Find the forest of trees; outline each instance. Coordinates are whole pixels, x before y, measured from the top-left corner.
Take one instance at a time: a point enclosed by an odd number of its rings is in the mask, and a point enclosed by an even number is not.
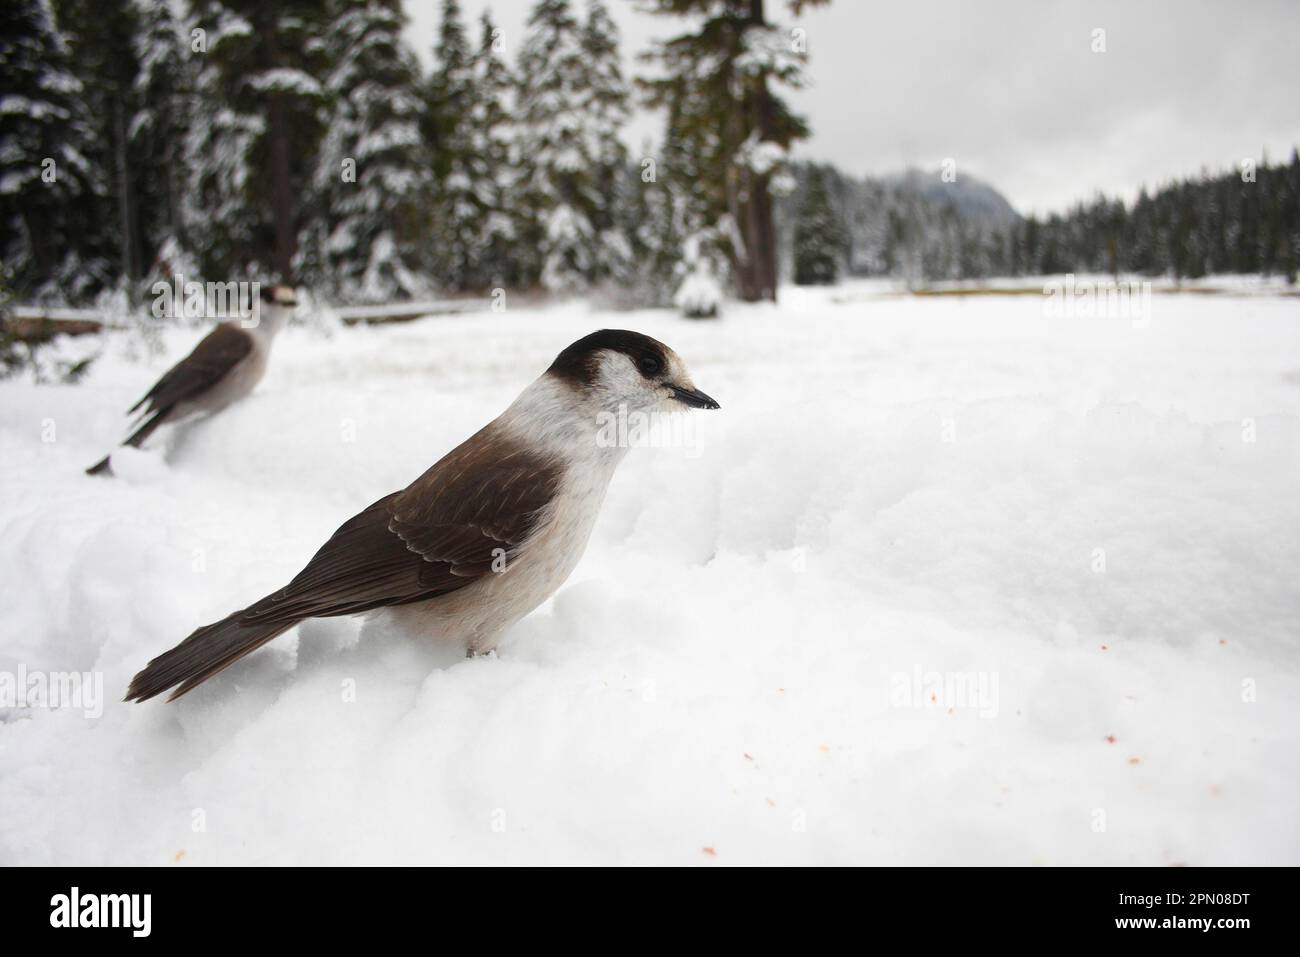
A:
[[[1258,273],[1285,276],[1294,283],[1300,258],[1300,156],[1294,151],[1286,164],[1273,165],[1264,160],[1250,168],[1174,182],[1151,193],[1143,190],[1133,205],[1103,198],[1076,207],[1063,216],[1027,219],[988,241],[989,257],[983,268],[1003,274],[1044,274],[1065,272],[1134,273],[1192,279],[1215,273]]]
[[[803,219],[835,215],[834,231],[839,234],[838,263],[850,275],[899,277],[911,282],[1066,273],[1129,273],[1190,279],[1218,273],[1253,273],[1284,276],[1294,283],[1300,258],[1300,158],[1294,150],[1286,164],[1244,163],[1233,171],[1217,175],[1206,173],[1141,192],[1135,203],[1100,197],[1057,215],[1021,218],[1009,208],[970,202],[970,185],[941,184],[938,175],[911,174],[890,180],[852,179],[830,167],[799,163],[792,170],[799,184],[789,199],[782,245],[793,248],[797,273],[800,230]],[[834,200],[828,206],[820,193],[828,193]],[[982,184],[977,188],[997,196]]]
[[[429,71],[408,45],[403,0],[7,0],[0,15],[0,281],[22,300],[79,304],[109,293],[138,299],[154,280],[180,272],[188,279],[285,279],[335,302],[375,302],[505,286],[577,291],[607,286],[630,291],[639,303],[665,303],[691,268],[682,250],[718,257],[741,299],[775,298],[776,242],[769,184],[783,173],[788,145],[808,132],[778,96],[779,86],[799,84],[804,55],[792,32],[767,20],[763,0],[637,0],[643,10],[683,22],[687,30],[644,54],[653,79],[625,77],[617,30],[604,0],[533,0],[524,35],[505,41],[489,13],[468,24],[457,0],[442,0]],[[661,145],[646,156],[631,156],[620,135],[632,109],[642,103],[662,109],[667,118]],[[785,0],[791,13],[825,0]]]
[[[640,55],[644,76],[628,77],[607,0],[533,0],[524,33],[506,42],[489,13],[470,24],[457,0],[440,0],[427,70],[410,46],[402,0],[6,0],[0,17],[0,291],[18,301],[80,304],[108,295],[140,302],[156,278],[287,280],[335,303],[384,302],[437,294],[538,287],[565,292],[613,291],[632,305],[668,304],[690,278],[697,293],[717,278],[742,300],[774,299],[779,277],[824,284],[844,275],[889,275],[917,281],[1065,272],[1131,272],[1192,277],[1218,272],[1296,273],[1300,242],[1300,159],[1168,184],[1128,205],[1104,197],[1047,218],[1020,218],[994,191],[913,173],[887,180],[850,179],[831,167],[790,163],[788,149],[810,132],[781,96],[805,83],[802,31],[771,21],[763,0],[620,0],[683,28]],[[656,109],[665,126],[655,148],[630,152],[622,132],[637,107]],[[768,0],[793,16],[825,0]]]

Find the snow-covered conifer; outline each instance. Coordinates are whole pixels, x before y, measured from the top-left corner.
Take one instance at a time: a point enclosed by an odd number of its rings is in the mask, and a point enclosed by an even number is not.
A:
[[[57,27],[48,0],[7,0],[0,12],[0,256],[9,275],[6,281],[21,294],[37,298],[75,299],[109,283],[112,271],[99,240],[103,225],[94,220],[106,193],[103,172],[89,160],[94,133],[85,105],[83,85],[71,68],[67,46]]]
[[[517,109],[518,133],[516,145],[529,217],[525,243],[536,250],[535,266],[544,287],[577,291],[605,278],[626,278],[632,256],[619,222],[616,205],[619,181],[626,173],[626,155],[617,134],[626,112],[626,91],[618,64],[617,32],[602,2],[596,0],[588,6],[586,22],[580,24],[567,0],[539,0],[532,12],[518,66]]]
[[[339,0],[326,47],[330,64],[324,80],[330,114],[314,171],[313,184],[320,211],[308,248],[323,288],[345,301],[381,301],[420,295],[428,291],[427,267],[430,232],[427,213],[433,176],[420,128],[424,109],[416,60],[402,38],[404,20],[398,0]]]
[[[793,237],[794,283],[802,285],[832,284],[837,280],[845,242],[842,224],[831,203],[822,171],[816,167],[812,167],[802,204],[798,212]]]
[[[454,289],[462,289],[472,285],[477,262],[478,231],[485,212],[480,198],[477,180],[478,165],[473,143],[474,108],[478,94],[473,81],[474,58],[466,32],[458,0],[443,0],[441,25],[435,50],[435,65],[429,84],[429,119],[427,127],[432,129],[433,156],[437,177],[433,218],[436,240],[432,245],[432,264],[439,284]]]
[[[140,174],[137,179],[138,213],[146,277],[182,271],[186,245],[182,214],[182,198],[189,187],[184,148],[192,116],[192,81],[197,61],[184,40],[171,0],[138,0],[141,31],[135,44],[139,68],[135,81],[135,112],[126,131]]]
[[[503,284],[518,285],[523,278],[516,246],[520,211],[514,201],[517,172],[510,155],[511,118],[509,113],[513,79],[502,55],[502,36],[488,12],[484,12],[480,21],[480,41],[471,66],[471,86],[473,96],[468,114],[466,143],[475,198],[479,209],[472,256],[473,266],[465,284],[472,288],[488,288]]]
[[[317,198],[311,190],[319,140],[327,118],[325,91],[318,77],[326,67],[326,35],[333,29],[325,5],[304,1],[269,5],[261,0],[194,0],[192,20],[187,24],[191,51],[197,54],[196,96],[202,105],[203,122],[193,124],[186,142],[186,157],[194,181],[185,203],[185,228],[206,276],[225,277],[248,274],[265,279],[272,274],[291,281],[300,262],[297,238],[316,215]]]

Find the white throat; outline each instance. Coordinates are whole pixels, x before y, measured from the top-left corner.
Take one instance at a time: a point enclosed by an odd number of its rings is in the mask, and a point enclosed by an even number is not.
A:
[[[259,308],[257,324],[248,327],[247,331],[256,339],[267,345],[288,324],[294,310],[281,306],[262,303]]]
[[[545,373],[527,387],[498,419],[501,426],[533,448],[543,449],[573,465],[591,468],[607,467],[611,472],[627,452],[627,448],[611,447],[600,439],[602,424],[599,409],[567,383]]]

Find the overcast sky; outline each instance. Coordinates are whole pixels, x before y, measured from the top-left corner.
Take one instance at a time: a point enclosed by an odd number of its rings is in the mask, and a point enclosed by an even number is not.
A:
[[[1285,159],[1300,138],[1300,0],[889,0],[836,0],[793,21],[783,1],[768,0],[768,18],[807,30],[812,87],[790,97],[809,120],[814,134],[796,150],[804,158],[828,161],[851,173],[889,173],[911,165],[938,170],[943,158],[955,158],[957,170],[990,181],[1023,213],[1059,210],[1100,190],[1132,199],[1139,188],[1207,168],[1219,171],[1266,150],[1271,159]],[[648,16],[631,0],[606,0],[619,25],[628,71],[643,69],[633,59],[652,39],[677,29],[674,19]],[[492,8],[512,61],[532,0],[461,0],[466,15],[475,21],[484,7]],[[428,62],[441,2],[407,0],[411,42]],[[639,115],[626,135],[634,149],[660,133],[658,117]],[[1092,53],[1093,30],[1105,29],[1105,53]]]

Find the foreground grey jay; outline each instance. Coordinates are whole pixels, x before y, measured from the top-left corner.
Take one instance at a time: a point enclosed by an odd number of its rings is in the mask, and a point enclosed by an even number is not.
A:
[[[261,288],[257,324],[247,326],[236,320],[220,323],[183,359],[174,366],[128,411],[128,416],[142,409],[136,430],[121,444],[138,448],[161,425],[177,422],[200,413],[214,413],[249,394],[264,376],[273,339],[289,321],[296,303],[293,289],[282,285]],[[86,470],[91,476],[111,472],[111,454]]]
[[[132,680],[126,699],[142,701],[173,688],[173,700],[304,619],[384,611],[405,631],[462,643],[470,655],[491,651],[504,631],[552,595],[573,570],[584,550],[612,475],[627,450],[601,439],[609,415],[644,414],[683,408],[718,409],[718,403],[695,387],[681,359],[665,344],[635,332],[603,329],[571,344],[501,415],[441,459],[405,489],[385,496],[343,524],[287,586],[215,623],[197,629],[179,645],[156,658]]]

